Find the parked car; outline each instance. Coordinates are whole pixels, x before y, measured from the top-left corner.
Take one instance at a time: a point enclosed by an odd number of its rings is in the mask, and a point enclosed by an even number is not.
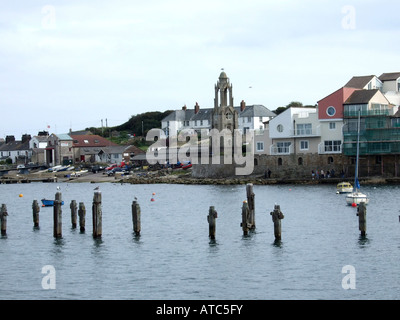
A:
[[[18,164],[20,165],[17,165],[17,169],[24,169],[25,167],[26,166],[22,164]]]
[[[118,165],[115,163],[105,168],[106,171],[112,170],[112,169],[117,167]]]
[[[93,167],[92,165],[91,171],[94,173],[98,173],[100,171],[104,171],[105,169],[105,167],[103,166],[98,165],[94,165]]]
[[[120,167],[116,167],[112,169],[107,171],[107,175],[110,176],[115,175],[116,171],[117,172],[127,173],[130,172],[125,169]]]

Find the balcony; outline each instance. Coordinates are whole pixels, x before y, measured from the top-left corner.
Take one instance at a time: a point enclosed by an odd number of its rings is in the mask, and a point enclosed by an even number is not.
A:
[[[270,154],[273,155],[289,155],[293,153],[293,148],[292,144],[288,145],[279,146],[276,144],[274,144],[270,146]]]
[[[309,128],[293,129],[290,130],[290,138],[299,137],[317,137],[321,136],[320,130],[320,126],[318,125],[319,126]]]
[[[336,145],[325,145],[325,142],[322,142],[318,144],[318,154],[341,154],[342,152],[342,145],[344,144]]]

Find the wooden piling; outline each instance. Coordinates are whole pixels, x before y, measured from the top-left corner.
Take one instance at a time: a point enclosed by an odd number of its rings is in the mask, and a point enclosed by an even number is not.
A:
[[[216,211],[214,206],[210,206],[209,211],[209,213],[207,217],[207,220],[209,224],[209,237],[213,240],[215,239],[216,225],[216,220],[215,220],[218,216],[217,211]]]
[[[53,209],[53,236],[56,238],[61,238],[62,236],[62,196],[61,192],[57,192],[55,196],[55,199]]]
[[[71,214],[71,218],[72,228],[74,228],[75,229],[77,225],[77,205],[76,200],[72,200],[70,204]]]
[[[33,218],[34,228],[39,228],[39,217],[40,207],[37,200],[33,200],[32,207],[33,214]]]
[[[367,208],[366,210],[366,205],[364,202],[360,202],[357,208],[357,215],[359,218],[359,229],[361,232],[361,236],[365,236],[366,234],[366,214]]]
[[[281,221],[284,217],[284,216],[280,209],[280,205],[275,205],[274,207],[274,211],[270,213],[272,217],[272,220],[274,224],[274,231],[275,239],[277,240],[281,240]]]
[[[86,211],[85,206],[83,202],[80,202],[79,204],[79,208],[78,213],[79,217],[80,231],[83,232],[85,231],[85,221]]]
[[[250,228],[250,223],[248,222],[250,217],[250,212],[248,204],[246,200],[244,202],[243,200],[242,211],[242,221],[240,225],[241,226],[243,231],[243,235],[247,235]]]
[[[250,224],[249,228],[251,229],[255,229],[255,195],[253,191],[253,185],[252,183],[248,183],[246,186],[247,201],[249,210],[249,216],[248,223]]]
[[[1,236],[6,236],[7,234],[7,218],[8,214],[6,204],[2,204],[0,211],[0,222]]]
[[[102,196],[101,191],[96,190],[94,193],[92,208],[92,212],[93,230],[93,236],[94,238],[98,238],[102,236],[102,210],[101,206]]]
[[[133,231],[136,233],[134,234],[138,236],[140,235],[141,227],[141,211],[139,203],[135,200],[132,203],[132,215],[133,227]]]

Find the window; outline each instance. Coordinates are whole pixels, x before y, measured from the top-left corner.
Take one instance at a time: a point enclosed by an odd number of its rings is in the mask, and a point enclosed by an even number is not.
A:
[[[263,117],[261,115],[259,118],[259,122],[263,122]]]
[[[283,163],[282,158],[278,158],[278,166],[281,166]]]
[[[300,150],[308,150],[309,148],[309,141],[307,140],[303,140],[301,141],[300,142]]]
[[[256,151],[264,151],[264,143],[262,142],[257,142],[256,145]]]
[[[298,124],[296,125],[297,129],[297,135],[308,135],[312,134],[312,124],[308,123],[310,124]]]
[[[85,139],[84,138],[84,143],[87,144],[89,143],[89,141]]]
[[[283,125],[281,124],[280,123],[277,127],[277,131],[279,132],[283,132]]]
[[[283,153],[288,154],[289,152],[290,147],[291,143],[292,142],[277,142],[277,152],[279,153]]]
[[[334,160],[333,157],[329,156],[331,157],[328,157],[328,164],[333,164]]]
[[[228,114],[227,112],[225,116],[227,117],[225,118],[229,120],[232,119],[232,114],[228,112]]]
[[[251,117],[247,117],[247,122],[251,122]]]
[[[203,120],[200,120],[200,125],[203,126]]]
[[[336,129],[336,123],[334,122],[330,122],[329,125],[329,129],[333,130]]]
[[[298,165],[303,165],[303,159],[304,158],[300,157],[298,159]]]
[[[333,106],[329,106],[326,111],[327,115],[330,116],[334,116],[336,114],[336,110]]]
[[[325,152],[340,152],[341,150],[341,140],[333,140],[331,141],[324,141],[324,148]]]

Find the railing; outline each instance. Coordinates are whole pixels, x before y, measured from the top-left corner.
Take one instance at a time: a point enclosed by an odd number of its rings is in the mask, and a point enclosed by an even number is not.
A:
[[[326,146],[324,142],[321,142],[318,146],[318,153],[321,154],[338,154],[342,153],[342,144],[338,145],[330,146]]]
[[[309,137],[316,136],[314,137],[321,136],[320,130],[320,126],[319,125],[316,127],[300,129],[291,129],[290,132],[290,137]]]
[[[274,144],[270,146],[270,154],[273,155],[288,155],[293,153],[293,148],[292,144],[288,146],[285,146],[279,147],[275,144]]]
[[[367,110],[361,110],[361,116],[385,116],[389,115],[389,110],[387,109],[369,109]],[[358,110],[346,110],[346,108],[345,107],[344,113],[344,117],[357,117],[358,115]]]

